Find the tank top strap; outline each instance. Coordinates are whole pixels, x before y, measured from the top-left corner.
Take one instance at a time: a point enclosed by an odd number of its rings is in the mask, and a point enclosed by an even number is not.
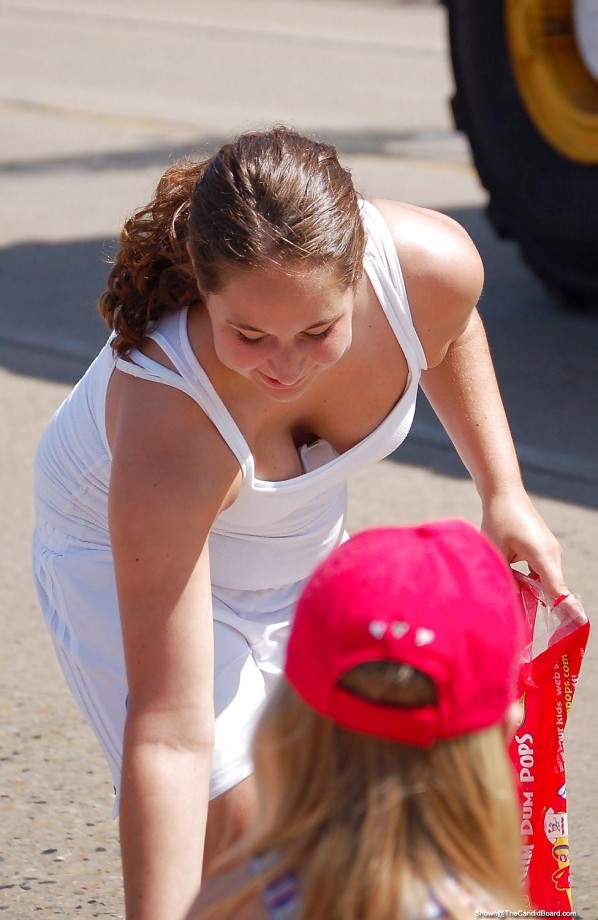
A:
[[[185,310],[185,317],[179,317],[178,313],[147,336],[156,342],[175,367],[175,371],[144,354],[138,349],[133,350],[127,359],[116,357],[115,366],[123,372],[138,378],[170,386],[188,395],[202,410],[212,422],[237,459],[244,479],[249,472],[253,478],[253,460],[250,449],[240,430],[213,386],[207,374],[193,355],[194,365],[190,363],[189,356],[177,349],[177,341],[169,334],[186,316]]]
[[[360,207],[365,229],[368,236],[364,260],[364,266],[388,320],[406,356],[409,365],[420,370],[425,370],[427,365],[425,354],[413,322],[403,275],[397,250],[389,228],[381,212],[370,202],[361,199]]]

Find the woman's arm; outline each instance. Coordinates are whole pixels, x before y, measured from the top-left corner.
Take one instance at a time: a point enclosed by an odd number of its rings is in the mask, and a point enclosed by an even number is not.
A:
[[[553,599],[567,592],[562,572],[560,546],[535,509],[524,488],[512,438],[499,391],[484,329],[476,308],[483,284],[483,267],[476,248],[462,227],[444,215],[394,202],[375,202],[384,215],[394,236],[404,275],[414,322],[428,360],[428,369],[422,373],[422,388],[475,482],[483,507],[482,528],[502,551],[509,562],[525,561],[540,577],[547,596]]]
[[[553,599],[568,591],[562,575],[560,546],[537,512],[524,489],[512,439],[496,380],[483,327],[478,314],[474,310],[465,331],[451,344],[442,362],[422,374],[422,388],[451,439],[474,481],[482,502],[483,511],[482,528],[502,551],[510,563],[524,561],[539,575],[548,598]]]
[[[171,388],[119,374],[119,394],[113,441],[113,462],[109,500],[109,515],[129,688],[122,771],[120,825],[127,920],[159,920],[183,917],[200,885],[213,732],[213,647],[210,576],[206,536],[239,471],[238,463],[207,418],[188,397]]]

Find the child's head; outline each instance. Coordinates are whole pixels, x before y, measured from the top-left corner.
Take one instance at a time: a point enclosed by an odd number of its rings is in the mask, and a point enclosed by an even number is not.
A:
[[[258,849],[284,851],[293,865],[308,865],[304,894],[322,901],[328,880],[343,878],[343,904],[333,916],[362,916],[354,906],[361,903],[368,917],[392,917],[397,900],[417,913],[419,900],[449,872],[474,890],[484,889],[518,907],[519,843],[516,796],[505,731],[508,710],[517,697],[521,618],[511,571],[495,549],[470,525],[454,520],[410,528],[381,528],[360,532],[333,552],[316,570],[300,598],[288,648],[285,675],[266,708],[256,732],[254,754],[261,815]],[[306,916],[325,916],[306,904]]]
[[[511,571],[492,545],[471,526],[461,521],[445,521],[412,528],[378,528],[361,532],[335,550],[315,572],[300,598],[287,653],[285,676],[298,694],[317,712],[348,729],[422,748],[500,723],[517,695],[521,634],[521,615]]]

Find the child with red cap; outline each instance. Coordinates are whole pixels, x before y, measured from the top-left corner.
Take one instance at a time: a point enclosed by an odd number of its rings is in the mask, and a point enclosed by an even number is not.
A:
[[[248,838],[229,856],[220,873],[206,882],[191,915],[196,920],[267,920],[420,920],[472,918],[494,910],[518,910],[524,906],[519,879],[520,846],[517,797],[506,745],[517,720],[519,663],[522,647],[521,614],[511,570],[488,540],[463,521],[443,521],[410,528],[376,528],[360,532],[335,550],[315,571],[299,601],[287,652],[285,675],[264,709],[254,740],[255,776],[259,800],[258,819]]]

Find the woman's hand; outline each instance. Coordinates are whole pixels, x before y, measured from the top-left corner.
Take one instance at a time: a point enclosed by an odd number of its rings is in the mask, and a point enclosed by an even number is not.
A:
[[[551,607],[558,607],[559,612],[585,623],[586,618],[579,603],[567,587],[562,570],[561,546],[536,509],[524,489],[520,488],[488,499],[483,508],[482,530],[503,554],[509,563],[525,562],[531,571],[538,575],[545,595]]]

